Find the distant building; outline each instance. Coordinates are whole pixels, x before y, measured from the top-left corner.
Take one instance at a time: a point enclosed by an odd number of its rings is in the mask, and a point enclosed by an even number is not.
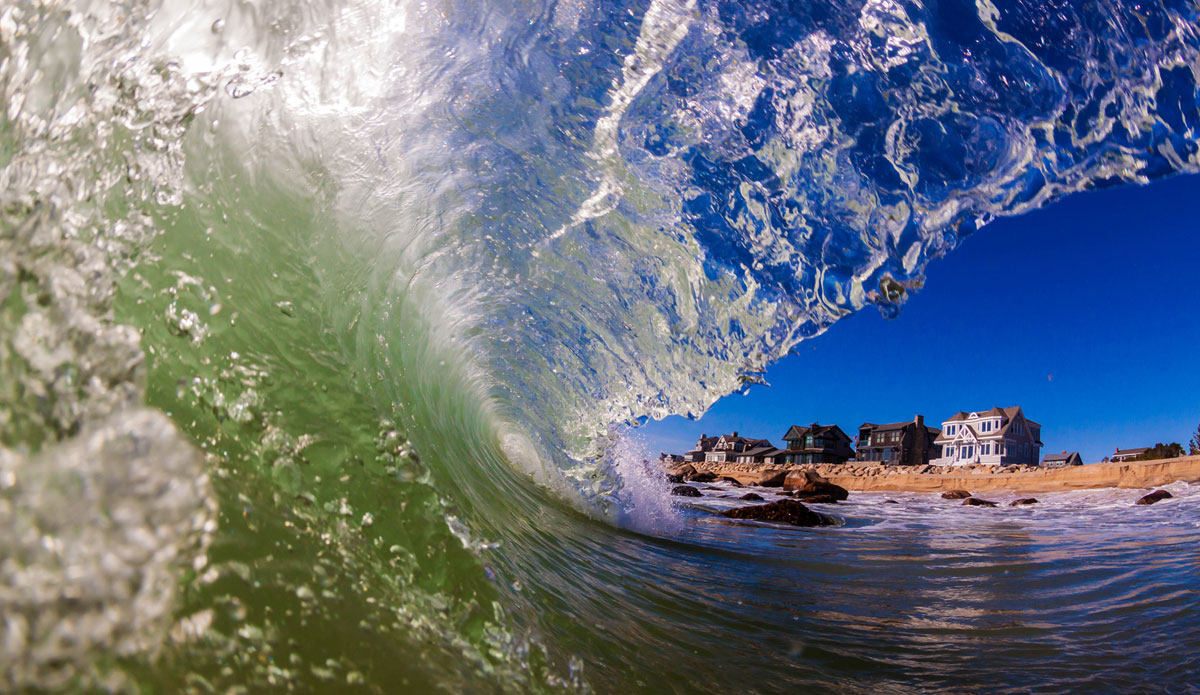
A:
[[[924,417],[918,414],[912,421],[884,424],[865,423],[860,426],[855,458],[859,461],[873,461],[901,465],[924,465],[941,456],[941,450],[936,441],[941,432],[938,428],[924,426]]]
[[[1042,462],[1042,466],[1046,468],[1061,468],[1082,465],[1082,461],[1079,452],[1068,452],[1064,451],[1060,454],[1050,454],[1045,457]]]
[[[814,423],[807,427],[792,425],[782,438],[787,442],[787,448],[774,455],[774,462],[785,464],[825,463],[842,464],[854,456],[851,439],[836,425],[821,425]]]
[[[704,460],[710,462],[735,462],[738,456],[749,450],[764,448],[769,449],[773,448],[769,441],[764,439],[753,439],[740,437],[736,431],[729,435],[721,435],[713,446],[711,450],[705,453]]]
[[[1112,456],[1110,460],[1114,462],[1124,462],[1138,457],[1150,451],[1151,447],[1141,447],[1143,448],[1121,449],[1117,448]]]
[[[705,460],[705,455],[712,450],[719,438],[715,436],[710,437],[703,433],[699,439],[696,446],[692,451],[686,452],[683,456],[683,461],[688,462],[697,462]]]
[[[666,464],[676,464],[684,462],[684,456],[676,454],[671,454],[660,452],[659,462]]]
[[[965,465],[972,464],[995,465],[1011,465],[1015,464],[1038,465],[1041,445],[1040,436],[1041,425],[1026,418],[1020,406],[1004,408],[995,407],[987,411],[971,412],[960,412],[943,422],[942,431],[935,443],[941,447],[942,455],[929,463],[936,465]]]

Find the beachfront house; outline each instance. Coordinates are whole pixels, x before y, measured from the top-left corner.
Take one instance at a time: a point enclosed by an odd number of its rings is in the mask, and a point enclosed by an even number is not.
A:
[[[960,412],[943,422],[941,434],[934,442],[943,449],[941,457],[931,460],[932,465],[955,466],[974,464],[991,465],[1038,465],[1041,445],[1040,436],[1041,424],[1027,419],[1019,406],[1005,408],[995,407],[986,411]]]
[[[696,446],[693,450],[686,452],[683,456],[683,462],[695,462],[704,461],[707,453],[712,450],[719,438],[715,436],[711,437],[705,434],[701,434]]]
[[[782,438],[787,442],[787,448],[774,456],[774,462],[782,464],[829,463],[839,464],[844,463],[855,455],[851,439],[836,425],[821,425],[813,423],[807,427],[792,425]]]
[[[740,437],[736,431],[729,435],[721,435],[711,449],[704,456],[704,460],[708,462],[734,462],[741,455],[750,450],[763,449],[768,450],[773,448],[769,441],[764,439],[753,439]]]
[[[1042,462],[1042,466],[1046,468],[1061,468],[1082,465],[1081,455],[1077,452],[1070,452],[1064,451],[1060,454],[1049,454],[1045,456]]]
[[[781,451],[776,448],[767,440],[757,440],[761,445],[746,449],[736,455],[735,461],[739,463],[774,463],[774,456]]]
[[[1116,448],[1110,460],[1114,462],[1125,462],[1136,458],[1147,453],[1151,447],[1140,447],[1142,448],[1122,449]]]
[[[941,432],[938,428],[925,426],[923,415],[916,415],[912,421],[884,424],[865,423],[860,426],[855,457],[856,461],[871,461],[897,465],[924,465],[941,456],[940,447],[935,443]]]

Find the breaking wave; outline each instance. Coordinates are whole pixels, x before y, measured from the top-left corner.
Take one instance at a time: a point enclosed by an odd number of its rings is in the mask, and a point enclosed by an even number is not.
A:
[[[694,530],[705,523],[666,504],[628,426],[672,414],[699,415],[718,398],[761,381],[768,364],[868,304],[892,314],[922,282],[923,267],[997,216],[1020,214],[1076,191],[1196,171],[1200,32],[1195,3],[1040,0],[769,2],[421,2],[370,0],[139,2],[23,0],[0,7],[0,518],[16,532],[0,542],[0,664],[6,689],[333,690],[485,692],[723,690],[736,681],[715,667],[735,657],[765,690],[905,691],[905,662],[884,639],[863,639],[862,615],[841,612],[850,594],[772,600],[770,578],[802,575],[825,587],[837,570],[820,560],[751,561],[746,574],[730,571],[728,543]],[[952,692],[959,671],[926,652],[918,669],[929,690]],[[948,587],[1005,572],[997,549],[976,573],[935,570]],[[872,540],[845,573],[862,578],[891,551]],[[938,645],[943,628],[924,620],[904,625],[902,641]],[[1024,647],[991,623],[980,637],[1011,658]],[[1169,553],[1196,527],[1183,515],[1161,539]],[[1080,673],[1060,649],[1058,687]],[[1196,605],[1182,588],[1161,610]],[[977,532],[1002,550],[1009,539],[990,527]],[[794,541],[774,537],[760,550],[776,554]],[[1158,675],[1179,676],[1195,666],[1184,659]],[[777,612],[768,619],[717,600]],[[1064,631],[1085,619],[1060,614]],[[1196,646],[1196,624],[1180,630]],[[1031,582],[1056,581],[1034,568]]]

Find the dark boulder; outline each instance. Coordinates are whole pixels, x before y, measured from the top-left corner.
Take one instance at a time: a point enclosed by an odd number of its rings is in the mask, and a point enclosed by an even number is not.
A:
[[[849,493],[845,488],[832,483],[813,471],[803,471],[803,484],[799,484],[798,476],[792,474],[785,483],[785,489],[792,489],[795,498],[813,501],[815,497],[830,497],[837,501],[847,500]]]
[[[721,477],[721,482],[725,482],[735,487],[740,488],[744,486],[736,479],[728,476]]]
[[[973,506],[996,507],[997,503],[990,501],[972,497],[967,497],[963,502],[964,506]]]
[[[1024,498],[1013,501],[1009,505],[1015,507],[1017,506],[1021,506],[1037,504],[1039,503],[1037,499],[1033,498]]]
[[[666,475],[668,482],[675,484],[682,483],[689,476],[696,474],[696,469],[690,464],[684,464],[674,469]]]
[[[755,493],[751,492],[746,494],[739,498],[740,499],[746,501],[762,501],[765,499],[763,497]]]
[[[685,479],[689,482],[700,483],[707,483],[716,481],[719,477],[715,474],[710,472],[700,472],[689,476]]]
[[[1149,505],[1154,504],[1162,500],[1171,498],[1174,496],[1166,490],[1156,490],[1139,499],[1136,503],[1138,505]]]
[[[899,504],[899,502],[895,500],[889,499],[890,500],[886,500],[882,503],[887,504]]]
[[[722,516],[729,518],[754,520],[789,524],[797,526],[810,527],[831,526],[836,524],[836,520],[831,517],[811,511],[803,504],[794,500],[781,500],[767,504],[747,506],[721,512]]]
[[[839,501],[837,497],[829,494],[815,494],[813,495],[804,496],[802,499],[806,502],[810,503],[835,504]]]
[[[971,497],[971,493],[964,490],[950,490],[942,493],[941,498],[951,500],[966,499]]]
[[[782,471],[767,471],[760,474],[754,484],[760,487],[768,487],[775,488],[784,486],[785,481],[789,475],[789,471],[784,470]]]
[[[697,489],[693,487],[685,485],[681,485],[671,489],[671,495],[687,497],[702,497],[702,493]]]

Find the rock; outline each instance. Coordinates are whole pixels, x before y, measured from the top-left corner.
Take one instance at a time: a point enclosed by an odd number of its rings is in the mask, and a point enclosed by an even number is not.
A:
[[[802,503],[792,500],[781,500],[767,504],[747,506],[724,511],[721,515],[728,518],[764,521],[807,527],[830,526],[835,525],[836,521],[831,517],[811,511]]]
[[[682,483],[689,476],[696,474],[696,469],[690,464],[684,464],[674,469],[667,474],[667,480],[671,483]]]
[[[816,494],[812,495],[809,495],[802,498],[805,502],[812,503],[835,504],[838,502],[838,498],[832,495],[826,494]]]
[[[1023,498],[1011,502],[1009,506],[1014,506],[1012,507],[1030,505],[1039,503],[1037,499],[1033,498]]]
[[[740,499],[746,501],[763,501],[763,497],[755,493],[751,493],[746,494],[739,498]]]
[[[703,489],[708,490],[717,491],[721,491],[724,489],[719,487],[713,486],[707,486]]]
[[[1156,490],[1139,499],[1136,503],[1138,505],[1149,505],[1154,504],[1162,500],[1171,498],[1174,496],[1166,490]]]
[[[721,477],[721,481],[728,483],[735,487],[740,488],[744,486],[736,479],[728,476]]]
[[[760,487],[780,487],[784,486],[785,481],[790,471],[784,470],[782,471],[766,471],[760,474],[758,480],[752,483]]]
[[[849,494],[846,489],[830,482],[814,471],[794,471],[786,477],[784,488],[788,490],[794,490],[794,496],[800,499],[810,499],[816,496],[829,496],[838,501],[847,499]]]
[[[945,492],[940,496],[944,499],[952,500],[963,499],[971,498],[971,493],[964,490],[951,490]]]
[[[698,472],[686,477],[686,481],[697,483],[707,483],[716,481],[719,477],[717,475],[711,472]]]
[[[883,504],[900,504],[895,500],[890,499],[884,501]]]
[[[687,497],[702,497],[702,493],[697,489],[693,487],[685,485],[681,485],[671,489],[671,495]]]
[[[963,506],[974,506],[995,507],[998,505],[994,502],[972,497],[969,497],[963,500]]]

